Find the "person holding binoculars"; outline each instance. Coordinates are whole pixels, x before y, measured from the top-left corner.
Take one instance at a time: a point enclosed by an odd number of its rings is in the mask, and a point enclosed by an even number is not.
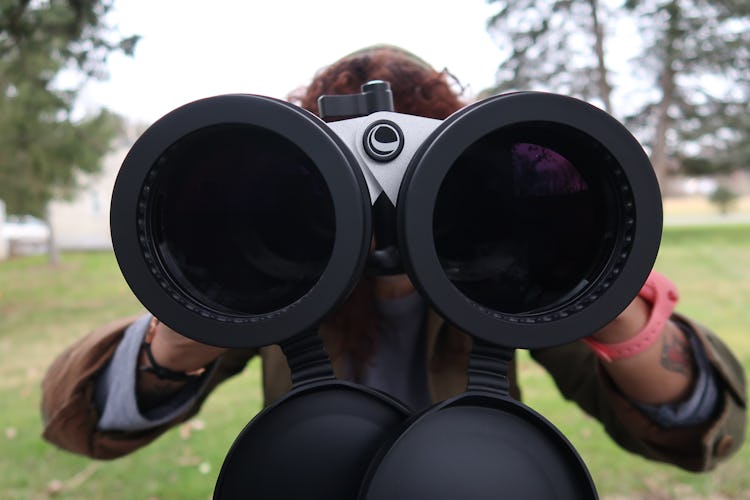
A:
[[[573,400],[587,413],[598,419],[612,438],[626,450],[693,471],[710,470],[741,447],[745,434],[746,389],[741,365],[718,337],[701,325],[673,311],[677,300],[676,286],[654,271],[637,297],[614,320],[586,339],[554,347],[531,350],[532,357],[548,370],[565,398]],[[113,321],[99,328],[72,345],[53,362],[43,382],[44,438],[67,450],[101,459],[119,457],[142,447],[172,427],[196,414],[212,390],[222,381],[240,372],[254,355],[263,358],[263,387],[266,406],[283,396],[291,387],[290,369],[279,346],[271,345],[255,349],[230,349],[206,345],[183,336],[150,315]],[[371,386],[394,396],[416,410],[464,391],[467,383],[467,362],[473,339],[431,310],[405,274],[387,275],[366,272],[343,303],[325,319],[319,331],[337,377]],[[320,71],[308,86],[290,95],[290,102],[317,114],[320,95],[356,94],[365,83],[378,80],[390,82],[396,112],[442,120],[465,106],[450,73],[437,71],[415,55],[393,46],[373,46],[349,55]],[[520,399],[520,391],[510,370],[510,394]]]

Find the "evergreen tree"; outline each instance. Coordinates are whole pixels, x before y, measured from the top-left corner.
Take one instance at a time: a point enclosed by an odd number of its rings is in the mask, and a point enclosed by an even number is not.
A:
[[[498,4],[499,10],[488,22],[488,28],[501,49],[506,49],[507,56],[498,67],[497,85],[485,92],[491,94],[512,90],[545,90],[574,96],[590,101],[596,101],[607,111],[612,113],[611,96],[612,92],[611,75],[605,59],[607,26],[602,22],[606,19],[611,19],[614,13],[601,0],[489,0],[489,3]]]
[[[750,99],[750,3],[746,0],[628,0],[605,2],[601,0],[488,0],[501,8],[489,21],[488,28],[497,36],[500,47],[509,47],[508,58],[499,65],[498,84],[490,93],[512,89],[541,89],[571,95],[600,104],[611,113],[612,74],[607,43],[640,43],[641,54],[629,63],[629,77],[647,84],[648,91],[638,95],[628,93],[625,100],[633,108],[622,119],[650,151],[650,156],[661,185],[665,186],[668,171],[682,169],[687,172],[723,172],[750,164],[750,124],[748,103]],[[615,40],[612,20],[629,19],[640,29],[640,40]]]
[[[76,172],[96,172],[100,167],[100,159],[108,151],[111,140],[119,129],[119,118],[106,110],[80,120],[73,120],[72,113],[78,94],[86,80],[106,78],[106,57],[115,50],[133,54],[138,36],[120,37],[106,21],[106,16],[112,7],[112,0],[0,0],[0,198],[6,202],[8,213],[27,213],[43,216],[48,200],[72,194],[76,187]],[[60,89],[55,81],[64,70],[80,75],[77,87]]]
[[[639,77],[650,82],[655,90],[628,122],[640,130],[640,134],[651,147],[651,160],[662,183],[672,164],[677,169],[684,166],[688,172],[724,172],[747,165],[749,158],[745,139],[748,135],[748,102],[750,98],[750,4],[745,0],[626,0],[624,7],[636,17],[642,35],[643,51],[635,62]]]

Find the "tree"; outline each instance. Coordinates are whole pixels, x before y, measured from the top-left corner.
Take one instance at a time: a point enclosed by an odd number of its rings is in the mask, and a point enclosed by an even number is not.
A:
[[[692,165],[719,171],[750,164],[748,105],[750,98],[750,3],[745,0],[619,0],[619,4],[597,0],[488,0],[501,8],[488,22],[489,31],[503,38],[499,45],[510,47],[508,57],[499,65],[498,84],[490,93],[515,88],[539,88],[571,95],[587,100],[598,100],[607,111],[614,114],[610,100],[613,89],[607,34],[613,32],[613,25],[603,25],[603,20],[629,19],[640,28],[642,49],[640,55],[630,62],[628,72],[631,78],[648,83],[648,91],[640,95],[629,93],[626,100],[632,108],[622,119],[650,151],[651,160],[663,188],[670,166]]]
[[[107,56],[116,50],[132,55],[138,40],[137,36],[119,37],[105,19],[112,6],[112,0],[0,0],[0,198],[5,200],[9,213],[27,213],[44,216],[46,204],[52,199],[72,194],[76,188],[77,172],[96,172],[100,167],[100,159],[107,151],[120,126],[118,117],[103,109],[96,115],[77,120],[71,116],[78,94],[86,80],[106,78]],[[79,77],[76,86],[61,89],[56,79],[65,71],[74,71]]]
[[[579,97],[586,100],[599,101],[605,110],[612,113],[611,96],[612,92],[611,77],[606,61],[605,36],[607,29],[603,24],[603,19],[612,17],[613,13],[601,0],[488,0],[499,6],[499,11],[488,22],[488,28],[501,48],[507,48],[507,56],[499,66],[496,85],[484,93],[492,94],[509,90],[539,89],[557,92]]]
[[[640,129],[651,150],[651,159],[658,176],[663,184],[671,162],[699,164],[725,172],[731,163],[736,168],[748,161],[742,137],[747,135],[747,116],[750,97],[750,4],[745,0],[626,0],[625,8],[635,16],[642,34],[643,50],[635,62],[640,77],[651,82],[655,90],[633,114],[629,123]]]
[[[720,185],[709,195],[709,200],[717,206],[722,215],[726,215],[728,212],[731,205],[736,202],[739,195],[726,186]]]

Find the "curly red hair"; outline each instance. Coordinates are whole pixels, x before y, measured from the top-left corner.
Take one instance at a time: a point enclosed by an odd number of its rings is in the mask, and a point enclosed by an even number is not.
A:
[[[454,90],[452,76],[444,71],[437,71],[424,61],[406,50],[392,46],[374,46],[355,52],[320,70],[309,85],[290,94],[289,101],[318,115],[318,97],[322,95],[337,95],[359,93],[363,84],[373,80],[383,80],[390,83],[396,112],[443,120],[463,106],[459,93]],[[332,350],[331,357],[335,358],[345,353],[354,360],[355,378],[359,378],[363,366],[372,357],[377,345],[377,316],[374,306],[373,279],[365,275],[360,281],[344,303],[334,311],[326,321],[342,333],[341,338],[328,339]]]
[[[363,84],[373,80],[383,80],[390,83],[396,112],[438,119],[443,119],[464,106],[459,96],[451,86],[450,76],[446,71],[438,72],[421,59],[405,50],[392,46],[377,46],[358,51],[343,58],[318,72],[310,84],[305,88],[292,93],[289,97],[290,101],[318,115],[318,97],[322,95],[351,94],[360,92]]]

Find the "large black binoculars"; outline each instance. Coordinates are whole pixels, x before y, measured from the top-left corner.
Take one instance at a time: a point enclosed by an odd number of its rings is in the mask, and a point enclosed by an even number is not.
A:
[[[596,498],[596,490],[581,459],[564,436],[544,418],[507,395],[507,365],[515,348],[541,348],[573,341],[593,333],[614,319],[636,297],[655,261],[662,230],[661,196],[651,164],[638,142],[617,120],[595,107],[571,97],[537,92],[520,92],[497,96],[469,105],[442,121],[393,112],[388,83],[376,81],[363,86],[361,95],[321,97],[321,116],[344,118],[328,123],[291,103],[256,95],[225,95],[196,101],[174,110],[152,125],[137,141],[125,159],[113,193],[111,217],[113,244],[123,275],[144,306],[171,328],[194,340],[225,347],[246,348],[280,344],[292,367],[293,391],[255,417],[230,449],[216,485],[216,498],[438,499],[447,498]],[[378,273],[406,272],[420,293],[439,314],[474,338],[466,392],[416,415],[389,396],[349,382],[334,379],[316,327],[348,294],[367,270]]]

